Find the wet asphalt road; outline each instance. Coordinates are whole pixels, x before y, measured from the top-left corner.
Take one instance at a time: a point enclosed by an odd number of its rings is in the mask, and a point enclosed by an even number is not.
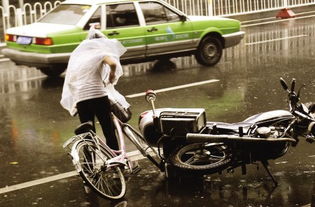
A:
[[[302,140],[296,148],[291,148],[285,156],[270,162],[272,170],[279,183],[278,188],[273,188],[272,183],[261,166],[249,166],[247,175],[241,175],[240,169],[236,169],[234,173],[224,173],[220,175],[208,175],[202,180],[195,180],[175,184],[166,180],[163,174],[147,161],[141,160],[142,170],[138,174],[130,177],[126,196],[124,200],[113,202],[85,194],[79,177],[75,176],[4,193],[4,186],[10,187],[30,181],[37,181],[42,178],[46,178],[75,170],[62,148],[62,143],[73,135],[73,130],[79,123],[76,117],[70,117],[66,111],[61,108],[59,101],[64,78],[48,79],[35,69],[15,65],[8,61],[0,63],[0,161],[1,165],[0,170],[0,207],[27,206],[64,206],[68,207],[81,206],[114,206],[118,207],[149,206],[221,206],[308,206],[315,205],[315,159],[314,146]],[[222,61],[213,68],[206,68],[197,64],[193,58],[182,58],[174,59],[172,64],[156,64],[152,63],[124,66],[125,74],[117,87],[123,95],[130,95],[152,89],[161,89],[191,83],[215,79],[220,81],[218,82],[158,94],[157,107],[201,107],[206,109],[208,120],[232,122],[240,121],[255,113],[276,109],[287,109],[286,96],[279,85],[279,76],[289,80],[296,77],[298,86],[304,83],[308,86],[302,92],[302,102],[315,102],[314,58],[315,32],[314,16],[313,18],[298,19],[256,26],[245,25],[246,37],[239,46],[226,50]],[[143,97],[127,98],[132,106],[133,118],[130,122],[132,126],[137,127],[138,113],[150,108]],[[128,143],[128,152],[135,149]]]

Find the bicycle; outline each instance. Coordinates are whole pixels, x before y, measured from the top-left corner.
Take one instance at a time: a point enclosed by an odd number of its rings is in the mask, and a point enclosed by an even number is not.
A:
[[[154,148],[150,147],[142,135],[134,129],[131,125],[122,122],[112,113],[112,117],[118,141],[120,146],[120,150],[114,150],[107,146],[104,139],[100,138],[92,129],[92,122],[87,122],[79,125],[75,131],[75,136],[72,137],[64,143],[63,148],[68,151],[72,159],[73,164],[79,174],[88,186],[89,186],[98,194],[103,197],[111,199],[120,199],[126,194],[126,184],[124,172],[126,170],[132,173],[133,167],[127,156],[124,138],[127,137],[136,147],[144,157],[146,157],[162,171],[164,170],[163,160],[158,156],[158,152]]]

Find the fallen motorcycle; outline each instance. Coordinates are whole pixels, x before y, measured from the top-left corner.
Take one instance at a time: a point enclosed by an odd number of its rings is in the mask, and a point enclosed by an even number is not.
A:
[[[246,173],[246,165],[260,161],[276,186],[277,182],[271,173],[268,167],[268,161],[283,156],[287,151],[290,145],[296,146],[300,137],[305,137],[308,142],[313,142],[315,133],[315,121],[314,116],[315,108],[314,104],[308,107],[304,104],[300,102],[300,93],[304,85],[296,92],[295,87],[296,83],[295,79],[292,80],[290,88],[284,80],[280,77],[280,82],[283,88],[288,94],[289,111],[285,110],[275,110],[257,114],[250,117],[241,122],[235,123],[229,123],[206,121],[205,109],[187,108],[165,108],[155,109],[154,104],[156,96],[153,91],[147,92],[146,99],[152,104],[153,110],[147,111],[141,114],[139,121],[139,127],[142,134],[148,143],[152,146],[158,147],[160,156],[165,164],[166,175],[170,177],[174,172],[178,171],[188,173],[210,174],[220,172],[223,170],[231,170],[237,167],[242,167],[243,173]]]

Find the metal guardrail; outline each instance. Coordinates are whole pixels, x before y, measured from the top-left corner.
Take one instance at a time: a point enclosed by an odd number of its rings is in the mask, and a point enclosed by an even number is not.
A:
[[[255,13],[267,11],[278,10],[285,8],[290,8],[304,6],[313,5],[315,4],[315,0],[209,0],[212,1],[213,6],[213,15],[227,16],[237,15],[241,15]]]
[[[23,4],[23,6],[19,8],[18,7],[13,5],[9,5],[9,1],[7,0],[2,0],[2,6],[0,6],[0,19],[1,17],[0,26],[0,43],[4,41],[4,34],[7,28],[19,26],[20,26],[32,23],[54,8],[61,3],[61,1],[49,2],[48,1],[43,3],[37,2],[35,4],[31,4],[29,3]]]
[[[315,0],[188,0],[163,0],[165,1],[181,10],[189,15],[219,16],[226,16],[241,15],[281,9],[286,8],[304,6],[311,5],[315,5]],[[42,3],[38,2],[32,5],[28,3],[24,4],[19,8],[13,5],[9,5],[9,0],[2,0],[2,7],[0,4],[0,43],[4,41],[4,34],[6,29],[12,27],[33,23],[39,18],[60,4],[62,0],[58,0],[52,3],[47,1]]]

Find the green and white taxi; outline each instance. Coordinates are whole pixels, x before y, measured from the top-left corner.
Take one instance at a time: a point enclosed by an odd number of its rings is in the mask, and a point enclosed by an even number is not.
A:
[[[123,55],[121,59],[123,63],[141,62],[158,59],[176,57],[194,54],[199,64],[207,66],[212,66],[219,62],[222,55],[222,50],[238,44],[244,36],[244,32],[240,30],[240,22],[229,18],[200,16],[189,16],[180,11],[162,0],[66,0],[35,23],[23,26],[11,28],[6,31],[6,41],[7,47],[1,52],[17,64],[36,67],[49,76],[57,76],[65,71],[70,54],[78,45],[81,41],[85,39],[91,24],[98,24],[102,32],[109,38],[116,38],[127,48],[127,52]]]

